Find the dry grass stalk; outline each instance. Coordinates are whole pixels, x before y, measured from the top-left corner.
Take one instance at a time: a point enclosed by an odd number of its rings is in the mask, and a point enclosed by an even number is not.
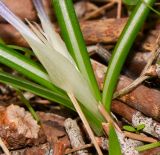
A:
[[[1,138],[0,139],[0,145],[2,149],[6,155],[11,155],[8,149],[4,143],[3,142]]]
[[[91,139],[91,140],[95,147],[97,151],[98,155],[103,155],[103,154],[96,140],[92,130],[91,129],[88,122],[83,113],[79,105],[79,104],[76,99],[72,93],[68,93],[68,95],[72,102],[74,106],[82,121]]]
[[[124,135],[129,138],[136,140],[137,140],[145,142],[154,143],[152,142],[157,142],[157,140],[153,138],[149,137],[145,135],[138,134],[125,131],[124,130]]]
[[[98,9],[88,14],[84,17],[84,20],[87,20],[96,16],[100,14],[107,9],[111,8],[116,2],[114,1],[109,3],[108,3],[105,5],[104,5]]]

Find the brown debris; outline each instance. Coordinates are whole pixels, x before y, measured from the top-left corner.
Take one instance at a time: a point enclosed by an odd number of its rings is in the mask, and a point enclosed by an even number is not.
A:
[[[42,123],[43,131],[45,132],[47,139],[48,142],[42,145],[39,143],[35,143],[37,144],[35,146],[33,143],[29,143],[29,148],[25,147],[26,145],[23,144],[21,138],[24,139],[22,136],[17,137],[20,139],[12,139],[12,143],[19,141],[19,145],[25,149],[20,149],[13,151],[11,151],[11,155],[18,155],[16,154],[23,155],[32,155],[39,154],[37,155],[52,154],[56,152],[55,148],[62,146],[64,147],[64,150],[70,146],[70,142],[65,131],[64,126],[64,122],[65,118],[55,114],[41,112],[37,112],[40,118]],[[2,107],[0,107],[0,114],[3,114],[1,113],[4,109],[4,112],[6,108]],[[12,135],[9,131],[7,134],[11,136],[10,137],[14,135],[15,134],[13,131]],[[43,135],[38,137],[41,142],[43,142],[42,141]],[[2,129],[1,131],[0,129],[0,135],[1,133]],[[14,148],[12,147],[12,149],[16,149]],[[61,145],[57,144],[60,143]],[[30,148],[30,146],[31,146],[33,147]]]
[[[151,55],[151,52],[133,52],[135,53],[131,53],[128,58],[126,62],[127,70],[129,70],[129,74],[130,73],[132,77],[136,77],[139,76],[147,63]]]
[[[157,142],[157,140],[153,138],[147,136],[143,134],[138,134],[130,132],[124,131],[125,138],[126,137],[127,137],[134,140],[138,140],[143,142],[154,143],[152,142]]]
[[[87,44],[95,44],[99,42],[109,43],[113,43],[116,42],[127,20],[126,18],[122,19],[111,19],[92,21],[86,21],[80,22],[81,27],[84,37],[85,40]],[[19,32],[16,31],[11,25],[7,24],[2,24],[1,22],[0,27],[0,35],[3,40],[8,44],[14,44],[16,45],[28,47],[28,45]]]
[[[86,21],[81,21],[80,24],[84,39],[87,45],[93,45],[98,43],[111,44],[116,42],[120,35],[127,21],[127,18],[121,18],[119,19],[106,19],[102,20]],[[19,32],[16,31],[11,25],[3,23],[0,23],[0,35],[3,40],[8,44],[13,44],[21,46],[28,47],[28,45]],[[153,41],[153,39],[148,41],[148,40],[143,41],[143,43],[142,48],[140,45],[140,49],[141,47],[143,51],[152,51],[153,47],[152,48],[148,48],[148,46],[152,46],[153,42],[155,42],[157,37],[156,38],[157,35],[154,36],[155,39]],[[152,30],[155,31],[158,33],[158,30]],[[147,45],[147,46],[144,45],[148,44]]]
[[[53,155],[64,155],[65,150],[64,143],[60,141],[58,141],[54,144],[53,151],[54,152]]]
[[[86,44],[106,43],[115,43],[117,40],[119,36],[122,31],[127,20],[127,18],[122,18],[120,19],[109,19],[103,20],[85,21],[80,23],[82,32],[84,36],[84,38],[86,42]]]
[[[29,20],[34,21],[38,21],[38,18],[37,13],[33,5],[32,0],[4,0],[4,2],[10,10],[20,18],[23,20],[25,20],[26,17]],[[47,14],[51,19],[53,21],[54,21],[54,17],[53,8],[50,0],[43,0],[44,7]],[[0,18],[0,22],[5,22],[5,21],[1,16]]]
[[[70,145],[70,143],[67,135],[65,131],[64,124],[65,118],[61,116],[54,114],[50,113],[38,112],[38,114],[42,123],[43,128],[46,136],[47,136],[47,141],[51,143],[52,144],[57,143],[58,140],[64,143],[65,148],[69,147]]]
[[[119,115],[124,117],[128,122],[132,122],[132,117],[135,112],[135,109],[131,108],[127,105],[120,101],[115,100],[113,101],[112,102],[112,107],[111,107],[113,112],[119,114]]]
[[[76,121],[70,118],[68,118],[67,120],[66,118],[64,125],[67,133],[70,139],[72,147],[75,148],[81,147],[81,146],[85,145],[85,142],[84,142],[82,134],[78,125]],[[76,152],[77,155],[88,155],[88,151],[85,149],[86,150],[81,150]]]
[[[160,151],[160,147],[156,147],[158,148],[151,149],[140,153],[140,155],[159,155]]]
[[[46,141],[46,137],[44,134],[44,133],[40,127],[37,123],[33,118],[30,113],[24,110],[24,108],[22,108],[16,105],[11,105],[6,108],[2,107],[0,107],[0,136],[6,145],[9,149],[13,149],[21,148],[25,146],[29,146],[41,144],[45,142]]]
[[[110,8],[114,6],[115,2],[114,1],[109,3],[108,3],[105,5],[104,5],[101,7],[95,10],[94,11],[87,14],[86,15],[84,18],[84,20],[86,20],[96,17],[100,14],[102,14],[105,10]]]
[[[30,20],[36,20],[37,17],[36,12],[33,6],[32,1],[33,0],[16,0],[16,3],[15,0],[4,0],[4,2],[11,11],[13,12],[22,19],[24,20],[26,18]],[[0,18],[0,22],[4,22],[4,20],[1,16]]]
[[[117,19],[109,19],[90,21],[84,21],[80,22],[81,28],[83,32],[84,37],[87,44],[91,44],[104,43],[106,44],[111,43],[115,43],[117,40],[124,27],[127,20],[127,18],[121,18]],[[32,3],[32,0],[17,0],[16,2],[13,0],[4,0],[5,4],[19,17],[23,20],[26,18],[31,21],[39,21],[34,7]],[[144,38],[140,41],[141,45],[139,47],[139,42],[138,44],[139,48],[146,51],[152,51],[153,45],[154,44],[157,37],[158,28],[153,30],[152,30],[147,33],[147,37],[141,37]],[[75,7],[78,13],[77,13],[80,18],[87,12],[91,10],[93,10],[97,11],[98,8],[91,3],[89,2],[84,2],[86,1],[77,4]],[[7,43],[12,44],[14,43],[14,37],[17,45],[26,46],[28,46],[25,41],[20,38],[22,37],[17,35],[15,36],[14,34],[15,30],[10,32],[14,33],[12,34],[8,34],[5,38],[4,36],[4,41],[6,38],[7,42]],[[50,0],[43,0],[43,2],[46,12],[53,22],[54,20],[55,22],[55,16],[53,12],[53,8]],[[5,22],[5,20],[0,17],[0,23]],[[12,39],[11,41],[9,37],[7,40],[7,37],[12,36],[13,35]],[[121,6],[120,2],[118,2],[119,6]],[[2,32],[0,30],[0,37]]]
[[[134,126],[136,127],[137,126],[144,123],[145,127],[143,130],[144,132],[149,134],[157,138],[160,138],[160,123],[155,121],[151,118],[149,118],[143,115],[143,114],[136,110],[123,103],[119,101],[113,101],[112,104],[112,111],[120,115],[124,118]]]
[[[158,90],[154,89],[148,88],[142,85],[140,85],[131,92],[119,98],[122,101],[126,103],[132,107],[142,112],[146,115],[155,119],[158,120],[160,119],[160,104],[159,100],[160,96],[160,92]],[[129,85],[129,84],[134,81],[124,76],[121,76],[119,80],[118,86],[117,87],[117,91],[120,90],[125,87]]]
[[[148,116],[157,120],[160,120],[160,104],[159,100],[160,96],[160,91],[159,91],[155,89],[148,88],[142,85],[140,85],[131,92],[126,95],[125,95],[118,99],[121,101],[122,101],[127,104]],[[104,77],[104,76],[107,69],[108,68],[103,65],[94,61],[92,61],[92,65],[94,69],[97,79],[99,85],[102,90],[103,85]],[[120,76],[119,81],[117,86],[117,90],[120,90],[125,87],[129,85],[133,80],[125,76]]]
[[[28,45],[24,39],[20,34],[14,27],[9,24],[0,24],[0,37],[8,44],[12,44],[21,46],[25,46],[27,47]]]
[[[143,143],[139,141],[128,138],[125,137],[124,133],[120,132],[116,130],[115,130],[120,144],[121,146],[121,150],[123,155],[139,155],[138,151],[134,149],[137,147],[138,146],[144,145],[143,144]],[[109,123],[102,123],[103,128],[106,134],[109,135]]]
[[[141,50],[146,49],[144,50],[149,52],[152,51],[155,45],[155,43],[158,37],[159,33],[159,29],[158,28],[154,30],[150,30],[147,34],[146,36],[145,34],[145,37],[143,41],[141,43],[139,47],[141,48],[139,49],[143,49]]]
[[[26,148],[19,150],[15,150],[10,152],[11,154],[12,155],[46,155],[44,154],[48,155],[52,153],[53,151],[53,150],[50,145],[49,143],[44,143],[46,144],[43,144],[36,146]],[[6,154],[2,154],[0,155],[4,155]]]

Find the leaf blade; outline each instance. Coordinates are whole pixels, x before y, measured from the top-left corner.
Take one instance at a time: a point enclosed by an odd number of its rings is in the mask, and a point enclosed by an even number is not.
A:
[[[61,104],[73,110],[74,109],[71,102],[70,102],[69,98],[62,96],[59,94],[55,92],[49,90],[39,85],[23,79],[18,77],[16,77],[10,74],[0,71],[0,82],[10,85],[14,86],[15,87],[23,90],[28,91],[37,95],[45,98],[54,102],[60,103]]]
[[[117,84],[118,79],[120,74],[120,72],[127,56],[132,45],[138,33],[149,13],[150,9],[141,1],[140,0],[134,9],[134,10],[130,16],[128,21],[120,36],[120,37],[114,49],[111,59],[109,63],[109,67],[108,67],[104,82],[104,85],[102,95],[102,101],[107,111],[110,112],[110,110],[113,93]],[[145,2],[151,6],[154,4],[155,0],[146,0]]]
[[[109,127],[109,155],[122,155],[121,150],[120,144],[116,133],[114,128],[112,124],[110,124]]]
[[[136,129],[133,127],[128,125],[124,125],[123,128],[125,130],[131,132],[136,132]]]
[[[85,44],[80,28],[74,9],[73,5],[72,0],[67,0],[63,1],[59,0],[52,0],[54,8],[59,24],[61,28],[62,35],[65,41],[67,47],[70,53],[74,59],[79,69],[83,75],[87,80],[95,97],[96,97],[97,101],[101,101],[101,96],[96,79],[95,78],[92,67],[90,61],[89,57]]]

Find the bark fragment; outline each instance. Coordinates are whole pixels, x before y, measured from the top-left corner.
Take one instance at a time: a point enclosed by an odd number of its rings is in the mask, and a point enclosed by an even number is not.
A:
[[[81,29],[85,40],[87,44],[96,44],[100,42],[105,43],[112,43],[116,42],[127,20],[126,18],[121,18],[123,19],[111,19],[92,21],[84,21],[80,22]],[[28,47],[28,45],[19,32],[16,31],[11,25],[2,23],[0,25],[0,35],[2,39],[4,39],[5,42],[9,44],[13,44],[23,46]],[[57,30],[58,32],[58,29]]]
[[[15,105],[11,105],[6,108],[2,107],[0,107],[0,136],[6,145],[9,149],[15,149],[20,148],[25,146],[29,146],[41,144],[45,142],[46,141],[46,137],[44,134],[44,133],[40,127],[37,123],[33,118],[30,113],[24,110],[25,109]]]
[[[33,5],[32,0],[4,0],[4,2],[10,10],[20,18],[23,20],[25,20],[26,17],[29,20],[34,21],[38,21],[38,18],[37,13]],[[45,10],[47,14],[53,22],[55,20],[52,5],[50,0],[42,0],[44,5]],[[0,18],[0,22],[3,22],[4,24],[5,20],[1,17]]]
[[[117,135],[121,145],[122,151],[123,154],[126,155],[132,155],[130,154],[135,155],[139,155],[139,152],[134,149],[137,147],[143,145],[143,143],[139,141],[130,139],[125,137],[124,134],[117,132]]]
[[[160,96],[160,92],[158,90],[154,89],[148,88],[142,85],[140,85],[131,92],[119,98],[119,100],[123,101],[124,102],[134,108],[138,110],[139,111],[143,112],[144,114],[157,120],[160,120],[160,104],[159,100]],[[119,80],[119,82],[117,86],[117,91],[120,90],[125,87],[129,85],[133,80],[130,79],[124,76],[121,76]]]
[[[24,20],[26,18],[30,20],[36,20],[37,17],[36,12],[33,6],[32,1],[33,0],[16,0],[18,1],[12,0],[4,0],[4,2],[11,11],[13,12],[22,19]],[[5,21],[1,16],[0,18],[0,22],[4,22]]]
[[[158,137],[156,138],[160,139],[160,124],[156,122],[151,118],[145,117],[144,115],[137,111],[132,117],[132,122],[133,126],[137,127],[138,125],[143,124],[145,125],[145,128],[142,130],[145,132],[154,136],[154,137]]]
[[[160,96],[160,91],[146,87],[142,85],[140,85],[131,92],[117,99],[125,103],[143,113],[147,116],[148,116],[157,120],[160,120],[160,104],[159,100]],[[104,76],[107,69],[108,68],[103,65],[94,61],[92,63],[93,69],[94,67],[95,74],[97,78],[98,83],[100,87],[101,90],[103,87]],[[120,76],[119,81],[117,85],[117,91],[129,85],[133,80],[125,76]]]
[[[155,121],[151,118],[145,116],[140,112],[134,109],[119,101],[114,100],[112,103],[112,111],[122,116],[123,117],[135,127],[137,127],[139,125],[143,124],[145,125],[145,129],[144,127],[143,132],[147,133],[159,139],[160,139],[160,123],[159,123]]]
[[[82,146],[86,144],[85,143],[83,139],[82,134],[79,127],[78,126],[76,121],[69,118],[67,119],[66,119],[64,124],[66,131],[67,132],[71,142],[71,144],[73,148],[77,148]],[[76,154],[79,155],[88,155],[88,151],[86,150],[79,150],[81,151],[77,151]]]

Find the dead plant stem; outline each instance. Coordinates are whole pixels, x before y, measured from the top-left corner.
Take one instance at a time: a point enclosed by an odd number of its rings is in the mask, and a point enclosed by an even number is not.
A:
[[[6,155],[11,155],[8,149],[2,140],[0,136],[0,145]]]
[[[91,139],[91,140],[97,151],[98,155],[103,155],[103,154],[96,140],[92,130],[91,129],[88,122],[81,109],[78,102],[77,101],[73,93],[68,93],[68,95],[72,102],[74,106],[82,121]]]

